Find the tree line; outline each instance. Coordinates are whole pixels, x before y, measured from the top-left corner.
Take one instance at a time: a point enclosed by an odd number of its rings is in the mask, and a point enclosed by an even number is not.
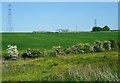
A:
[[[108,26],[104,26],[103,28],[95,26],[95,27],[92,28],[92,32],[99,31],[110,31],[110,28]]]

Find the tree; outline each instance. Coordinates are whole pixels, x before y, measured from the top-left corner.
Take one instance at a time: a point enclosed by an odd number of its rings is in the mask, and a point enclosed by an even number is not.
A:
[[[65,32],[69,32],[69,29],[65,29]]]
[[[107,26],[104,26],[103,28],[95,26],[95,27],[92,28],[93,33],[95,31],[109,31],[111,29]]]
[[[111,29],[107,26],[104,26],[102,29],[102,31],[109,31]]]
[[[102,28],[100,27],[93,27],[92,31],[101,31]]]

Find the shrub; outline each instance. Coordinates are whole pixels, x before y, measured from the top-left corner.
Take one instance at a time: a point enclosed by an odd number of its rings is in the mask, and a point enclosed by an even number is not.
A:
[[[71,51],[71,53],[78,53],[78,46],[76,45],[72,45],[74,46],[70,47]]]
[[[115,41],[113,40],[109,40],[111,43],[111,48],[116,48],[117,46]]]
[[[118,41],[118,48],[120,51],[120,41]]]
[[[55,55],[62,55],[63,53],[61,46],[53,46],[52,50],[53,49],[55,53]]]
[[[108,41],[103,41],[103,48],[106,50],[111,50],[111,43],[108,39]]]
[[[96,40],[93,45],[93,48],[94,52],[102,52],[104,50],[103,47],[103,42],[101,41]]]
[[[56,56],[56,53],[53,51],[49,51],[51,52],[47,52],[47,56],[54,57]]]
[[[75,45],[74,45],[64,50],[66,54],[75,53],[84,53],[87,52],[85,53],[89,52],[93,52],[92,46],[88,43],[83,44],[85,43],[80,43]]]
[[[84,43],[80,43],[75,45],[74,45],[68,48],[67,48],[64,50],[66,54],[79,53],[84,53]]]
[[[64,50],[65,54],[69,54],[74,53],[72,49],[70,47],[68,48],[67,48]]]
[[[12,58],[7,54],[9,53],[2,53],[2,57],[6,60],[8,60]]]
[[[19,55],[17,48],[17,46],[15,45],[8,45],[7,48],[8,46],[7,51],[7,55],[3,57],[8,60],[9,59],[16,60],[18,57],[18,53]]]
[[[88,53],[89,52],[93,52],[92,46],[88,43],[87,42],[84,46],[84,51]]]
[[[77,44],[78,47],[78,49],[77,49],[79,53],[84,53],[84,43],[81,43]]]
[[[22,55],[22,58],[34,58],[43,57],[44,56],[44,52],[37,49],[27,49],[26,52],[25,51]]]

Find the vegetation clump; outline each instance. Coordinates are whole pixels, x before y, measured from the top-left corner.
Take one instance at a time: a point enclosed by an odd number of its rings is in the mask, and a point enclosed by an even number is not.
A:
[[[111,42],[109,41],[104,41],[103,44],[103,48],[106,50],[111,50]]]
[[[83,44],[85,43],[79,43],[77,44],[72,46],[66,49],[65,50],[66,55],[67,54],[76,53],[88,53],[93,51],[91,45],[88,43]]]
[[[53,48],[52,48],[54,51],[55,55],[62,55],[63,53],[61,46],[53,46]]]
[[[29,49],[29,48],[26,50],[27,51],[22,54],[22,58],[34,58],[43,57],[44,56],[44,52],[37,49]]]
[[[4,58],[8,60],[9,59],[16,60],[18,57],[18,53],[19,55],[17,48],[17,46],[15,45],[8,45],[7,48],[8,46],[7,51],[7,55],[4,56]]]
[[[103,42],[98,40],[96,40],[93,45],[94,52],[102,52],[104,50],[103,47]]]

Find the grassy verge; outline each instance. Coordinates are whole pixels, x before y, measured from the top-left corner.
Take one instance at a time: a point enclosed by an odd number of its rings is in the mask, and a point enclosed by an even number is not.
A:
[[[33,59],[29,59],[23,60],[25,59],[21,59],[14,61],[9,60],[7,61],[3,61],[3,81],[40,81],[44,80],[53,81],[63,81],[61,80],[68,81],[88,81],[86,80],[93,81],[97,81],[95,80],[102,81],[100,80],[105,81],[118,81],[118,52],[116,51],[113,51],[109,52],[92,53],[84,54],[68,55],[64,55],[57,57],[46,57]]]

